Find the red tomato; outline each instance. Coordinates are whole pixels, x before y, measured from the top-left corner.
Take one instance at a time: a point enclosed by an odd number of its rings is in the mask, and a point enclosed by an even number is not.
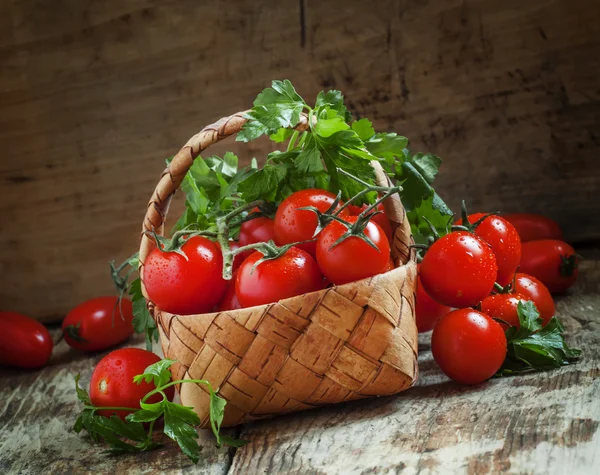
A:
[[[124,348],[113,351],[100,360],[93,372],[90,383],[90,398],[93,405],[101,407],[123,407],[135,409],[140,409],[140,400],[149,392],[155,388],[154,384],[143,382],[139,384],[133,382],[134,376],[144,373],[145,368],[161,360],[158,356],[148,351],[135,348]],[[135,411],[113,410],[97,410],[98,415],[109,417],[113,414],[124,420],[126,415]],[[163,400],[160,394],[155,394],[145,402],[154,404]],[[171,402],[174,396],[174,387],[169,387],[164,391]]]
[[[294,193],[286,198],[279,206],[276,213],[274,227],[275,241],[277,245],[283,245],[308,240],[314,237],[314,234],[318,224],[318,220],[317,216],[313,211],[305,210],[300,210],[297,208],[312,206],[323,212],[329,209],[336,199],[336,195],[330,192],[319,189],[306,189]],[[316,254],[316,241],[295,246],[315,256]],[[340,217],[343,218],[349,215],[346,208],[340,213]]]
[[[491,247],[494,253],[498,267],[498,271],[496,280],[500,285],[504,286],[510,283],[519,264],[521,257],[521,242],[518,234],[516,230],[511,224],[501,217],[493,215],[487,218],[477,226],[474,232],[485,240]],[[486,214],[483,213],[476,213],[468,216],[468,220],[472,224],[476,222]],[[458,224],[463,224],[461,219]]]
[[[578,275],[578,258],[573,248],[568,244],[559,240],[541,240],[528,242],[523,244],[522,256],[520,266],[520,271],[538,278],[552,293],[564,292],[574,284]]]
[[[544,284],[534,277],[521,273],[517,273],[515,281],[515,290],[518,294],[522,294],[529,300],[533,301],[545,326],[555,314],[555,305],[550,292]]]
[[[396,268],[395,264],[392,258],[390,257],[388,264],[384,272],[388,272]]]
[[[365,234],[374,242],[378,249],[373,248],[362,239],[354,236],[348,238],[332,248],[330,247],[348,230],[345,225],[334,220],[320,233],[317,243],[317,261],[326,278],[335,284],[339,285],[363,279],[385,272],[390,259],[390,248],[389,243],[383,231],[376,223],[369,221],[364,230]],[[354,223],[358,220],[356,216],[350,216],[345,220],[349,223]]]
[[[39,322],[27,316],[13,312],[0,312],[0,365],[13,366],[28,369],[40,368],[49,361],[53,348],[53,341],[47,328]]]
[[[514,213],[510,214],[503,214],[502,217],[513,225],[517,231],[523,243],[536,240],[549,239],[562,239],[563,235],[558,223],[551,219],[541,215],[525,213]]]
[[[242,308],[236,294],[235,289],[235,283],[237,272],[234,272],[232,278],[228,283],[225,293],[223,297],[217,306],[216,311],[227,311],[234,310]]]
[[[155,248],[147,258],[143,269],[142,278],[150,300],[162,310],[171,313],[183,315],[206,313],[211,310],[221,299],[225,291],[226,282],[222,277],[222,253],[215,243],[202,236],[194,236],[187,240],[180,249],[188,258],[174,252],[165,252]]]
[[[62,327],[64,338],[68,345],[74,348],[85,351],[98,351],[110,348],[126,340],[133,334],[134,330],[132,323],[133,317],[131,300],[122,299],[120,303],[118,297],[112,296],[93,298],[84,302],[71,310],[63,320]]]
[[[256,251],[241,264],[236,280],[236,293],[240,304],[244,307],[250,307],[275,302],[287,298],[321,289],[324,283],[323,276],[314,258],[309,253],[291,246],[282,256],[275,259],[262,262],[252,271],[255,262],[264,256],[261,252]]]
[[[274,224],[274,220],[266,217],[258,217],[250,220],[246,221],[241,224],[239,237],[238,239],[240,247],[260,242],[267,242],[271,240],[275,241]],[[239,254],[241,262],[255,251],[249,250]],[[251,211],[257,210],[256,208]]]
[[[373,217],[372,221],[379,225],[384,232],[389,242],[391,243],[393,239],[393,234],[392,227],[390,221],[385,213],[385,211],[383,203],[381,203],[377,206],[377,210],[382,212]],[[351,215],[358,215],[368,207],[369,205],[365,203],[360,208],[353,205],[349,205],[347,209]]]
[[[511,326],[520,327],[517,310],[517,306],[520,301],[525,302],[530,300],[530,299],[518,293],[514,293],[512,294],[501,294],[491,295],[485,298],[481,303],[481,311],[485,314],[493,318],[497,318],[506,321]],[[505,324],[501,326],[507,328]]]
[[[460,308],[476,305],[492,291],[497,275],[497,266],[494,254],[490,246],[477,235],[464,231],[450,233],[433,243],[425,255],[420,266],[420,277],[425,291],[435,300],[444,305]]]
[[[492,377],[500,368],[504,361],[507,350],[507,341],[502,327],[490,317],[478,311],[471,309],[460,309],[451,312],[442,317],[434,328],[431,341],[432,351],[435,361],[446,375],[457,382],[464,384],[478,384]]]
[[[451,311],[450,307],[440,304],[431,298],[424,290],[422,286],[420,277],[419,276],[417,282],[416,305],[415,311],[417,328],[420,333],[427,332],[433,329],[440,318],[447,313]]]

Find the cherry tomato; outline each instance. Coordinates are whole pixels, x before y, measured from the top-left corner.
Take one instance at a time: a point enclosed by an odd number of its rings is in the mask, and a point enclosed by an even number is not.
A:
[[[513,225],[517,231],[523,243],[536,240],[549,239],[556,239],[561,240],[563,235],[559,225],[553,220],[542,215],[525,213],[513,213],[511,214],[503,214],[502,217]]]
[[[202,236],[193,236],[185,242],[181,248],[186,257],[174,252],[165,252],[155,248],[147,258],[143,270],[142,277],[150,300],[162,310],[167,312],[181,315],[198,314],[210,311],[221,299],[225,291],[226,282],[222,277],[222,253],[215,243]]]
[[[313,237],[318,224],[318,220],[317,216],[313,211],[305,210],[300,210],[297,208],[312,206],[323,212],[329,209],[336,199],[336,195],[330,192],[319,189],[305,189],[294,193],[286,198],[279,206],[276,213],[274,227],[275,241],[277,245],[283,245],[301,241],[309,240]],[[315,256],[316,254],[316,241],[308,243],[300,244],[295,246]],[[340,217],[343,218],[349,215],[346,208],[340,213]]]
[[[388,264],[384,272],[388,272],[396,268],[395,264],[392,258],[390,257]]]
[[[85,351],[98,351],[110,348],[128,339],[134,332],[133,324],[132,301],[123,298],[120,303],[118,297],[112,296],[105,296],[92,299],[86,301],[71,310],[63,320],[62,327],[64,338],[68,345],[74,348]]]
[[[144,373],[145,368],[161,360],[158,356],[148,351],[135,348],[124,348],[113,351],[100,360],[93,372],[90,383],[90,398],[93,405],[101,407],[123,407],[135,409],[140,409],[140,400],[149,392],[155,388],[154,384],[143,381],[140,385],[133,382],[134,376]],[[109,417],[113,414],[124,420],[126,415],[135,411],[113,410],[97,410],[98,415]],[[163,399],[160,394],[154,394],[146,402],[151,404],[159,402]],[[163,390],[171,402],[174,395],[174,386]]]
[[[28,369],[40,368],[49,361],[53,348],[53,342],[50,334],[46,327],[36,320],[21,314],[13,312],[0,312],[0,365],[11,366]]]
[[[521,273],[517,273],[515,280],[515,290],[518,294],[522,294],[529,300],[533,301],[545,326],[555,314],[555,305],[550,292],[544,284],[534,277]]]
[[[574,284],[578,275],[578,258],[573,248],[568,244],[559,240],[541,240],[528,242],[523,244],[522,256],[520,266],[520,271],[538,278],[552,293],[564,292]]]
[[[378,224],[384,232],[390,243],[392,242],[393,238],[393,234],[392,227],[390,221],[385,213],[385,211],[383,203],[380,203],[377,207],[377,211],[381,212],[372,218],[372,221]],[[347,208],[351,215],[358,215],[368,207],[369,205],[365,203],[360,207],[353,205],[349,205]]]
[[[324,283],[323,276],[314,258],[308,252],[292,247],[279,257],[262,262],[253,270],[254,264],[264,256],[261,252],[256,251],[245,260],[239,268],[236,280],[236,294],[242,307],[250,307],[275,302],[287,298],[321,289]]]
[[[478,384],[490,378],[499,370],[503,363],[507,352],[507,341],[502,326],[485,314],[472,309],[459,309],[442,316],[433,330],[431,342],[433,356],[436,362],[445,374],[452,379],[463,384]]]
[[[238,272],[234,272],[231,280],[228,281],[225,293],[223,297],[217,306],[216,311],[227,311],[234,310],[242,308],[235,291],[235,284],[237,273]]]
[[[495,257],[491,248],[481,237],[466,231],[451,232],[433,243],[425,255],[420,266],[420,277],[425,291],[435,300],[444,305],[459,308],[476,305],[492,291],[497,275],[497,266]]]
[[[351,236],[332,248],[336,241],[347,232],[347,226],[337,221],[333,221],[326,226],[319,236],[317,243],[317,261],[326,278],[337,285],[364,279],[385,272],[390,260],[390,246],[384,232],[376,223],[369,221],[364,230],[365,235],[377,246],[377,250],[359,237]],[[350,224],[357,222],[357,216],[350,216],[345,219]]]
[[[510,283],[519,264],[521,257],[521,242],[518,234],[516,230],[511,224],[501,217],[493,215],[487,218],[477,226],[474,232],[482,238],[490,245],[495,256],[498,267],[498,271],[496,280],[500,285],[504,286]],[[472,224],[476,222],[486,214],[483,213],[476,213],[468,216],[468,220]],[[461,220],[458,224],[463,224]]]
[[[416,318],[416,322],[419,333],[427,332],[433,329],[440,318],[447,313],[451,311],[450,307],[441,304],[432,299],[425,291],[422,286],[420,277],[419,276],[417,282],[416,305],[415,312]]]
[[[242,223],[240,228],[239,243],[240,247],[259,242],[267,242],[271,240],[275,240],[274,224],[274,220],[266,217],[259,217],[248,220]]]
[[[520,301],[523,302],[529,301],[530,299],[521,294],[515,293],[510,294],[501,294],[491,295],[485,298],[481,303],[481,311],[485,314],[493,318],[497,318],[503,320],[511,326],[521,327],[520,326],[517,310],[517,306]],[[505,329],[508,326],[501,324]]]

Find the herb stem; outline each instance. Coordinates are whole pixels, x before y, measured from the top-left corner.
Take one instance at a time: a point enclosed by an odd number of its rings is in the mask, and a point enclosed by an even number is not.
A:
[[[289,141],[287,149],[288,152],[294,149],[297,139],[299,135],[299,131],[295,130],[294,130]]]

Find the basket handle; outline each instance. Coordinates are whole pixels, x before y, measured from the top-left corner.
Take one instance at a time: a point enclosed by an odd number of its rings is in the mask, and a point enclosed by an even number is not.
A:
[[[243,111],[221,119],[215,123],[205,127],[198,133],[189,139],[186,143],[174,157],[162,174],[149,201],[143,222],[141,240],[139,252],[139,271],[141,278],[142,293],[149,301],[143,281],[143,266],[148,255],[156,246],[155,241],[146,234],[153,231],[160,235],[164,233],[164,224],[172,197],[179,187],[186,174],[199,154],[210,146],[228,137],[238,133],[247,121],[246,115],[248,111]],[[393,195],[384,202],[387,215],[392,219],[395,229],[395,256],[400,256],[400,260],[405,263],[410,259],[411,254],[409,246],[412,240],[410,228],[406,219],[405,211],[397,195]],[[372,162],[376,175],[376,181],[382,185],[389,185],[389,179],[378,162]],[[303,113],[298,124],[295,129],[301,131],[308,130],[308,117]],[[399,223],[396,217],[402,217]]]

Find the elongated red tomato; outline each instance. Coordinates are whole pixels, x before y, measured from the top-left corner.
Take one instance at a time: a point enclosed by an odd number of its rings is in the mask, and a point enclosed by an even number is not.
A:
[[[90,383],[90,398],[93,405],[101,407],[122,407],[140,410],[140,400],[149,392],[155,388],[154,384],[143,382],[139,384],[133,382],[134,376],[144,373],[145,368],[161,360],[158,356],[148,351],[135,348],[124,348],[113,351],[100,360],[93,372]],[[108,417],[114,414],[124,420],[126,415],[135,411],[129,410],[121,410],[107,409],[96,411],[100,415]],[[163,399],[160,394],[155,394],[145,402],[150,404],[159,402]],[[174,394],[174,387],[170,387],[165,390],[168,399],[172,401]]]
[[[541,240],[528,242],[523,244],[522,256],[520,266],[520,271],[535,277],[541,281],[552,293],[564,292],[574,284],[578,275],[578,258],[573,248],[568,244],[563,241],[557,240]]]
[[[499,370],[503,363],[507,352],[507,341],[502,327],[490,317],[481,312],[469,308],[452,311],[441,318],[434,328],[431,341],[432,351],[435,361],[446,375],[459,383],[472,385],[480,383],[490,378]]]
[[[126,340],[133,334],[134,330],[132,323],[133,317],[131,300],[122,299],[120,303],[117,296],[105,296],[88,300],[74,308],[69,312],[63,321],[62,328],[65,340],[71,347],[85,351],[98,351],[110,348]]]
[[[542,320],[545,326],[555,314],[555,305],[550,292],[544,284],[534,277],[532,276],[517,272],[515,280],[515,292],[524,296],[534,302]]]
[[[451,311],[450,307],[440,304],[428,295],[423,288],[420,278],[419,276],[417,282],[416,305],[415,313],[416,317],[416,322],[419,333],[427,332],[433,329],[440,318],[447,313]]]
[[[487,218],[477,226],[474,232],[482,238],[490,245],[495,256],[498,268],[496,280],[500,285],[504,286],[511,282],[519,264],[521,257],[521,242],[516,229],[507,221],[501,217],[493,215]],[[486,215],[484,213],[477,213],[467,216],[471,225]]]
[[[202,236],[193,236],[185,242],[181,248],[186,257],[174,252],[165,252],[155,248],[147,258],[143,268],[142,278],[149,297],[160,309],[167,312],[181,315],[198,314],[210,311],[221,299],[225,291],[226,282],[222,277],[222,253],[215,243]]]
[[[13,312],[0,312],[0,365],[12,366],[21,368],[30,369],[42,367],[49,361],[53,348],[53,342],[50,334],[46,327],[36,320],[21,314]]]
[[[429,248],[420,266],[420,277],[425,291],[435,300],[444,305],[459,308],[476,305],[492,291],[497,275],[497,266],[494,254],[490,246],[480,237],[467,231],[458,231],[449,234],[439,239]]]
[[[275,241],[277,245],[283,245],[312,239],[318,224],[318,219],[316,214],[312,211],[298,209],[301,208],[311,206],[316,208],[323,213],[330,208],[334,202],[336,197],[333,193],[320,189],[305,189],[294,193],[286,198],[280,205],[277,210],[275,217],[274,227]],[[295,246],[315,256],[316,254],[316,241],[302,244]],[[349,215],[346,208],[340,213],[340,217],[343,218]]]
[[[377,207],[377,211],[380,211],[380,213],[375,215],[372,219],[372,221],[379,225],[384,232],[390,243],[392,242],[393,236],[392,227],[390,221],[385,213],[385,209],[383,203],[380,203]],[[348,209],[351,215],[357,216],[366,209],[369,205],[365,203],[360,207],[352,205],[348,206],[347,210]]]
[[[517,231],[523,243],[536,240],[549,239],[556,239],[561,240],[563,237],[562,231],[557,222],[547,217],[538,214],[522,213],[512,213],[508,214],[503,214],[502,217],[513,225]]]
[[[314,258],[308,252],[292,247],[279,257],[261,263],[253,269],[255,263],[264,256],[257,251],[250,255],[239,268],[236,280],[236,294],[240,304],[244,307],[250,307],[275,302],[287,298],[321,289],[324,284],[323,276]]]
[[[370,277],[386,271],[390,258],[390,248],[389,243],[383,231],[376,223],[369,221],[364,230],[365,235],[376,245],[377,250],[359,237],[351,236],[335,246],[336,241],[346,233],[348,228],[340,222],[333,221],[320,233],[317,243],[317,261],[326,278],[333,283],[339,285]],[[345,220],[352,225],[357,221],[357,216],[350,216]]]
[[[511,326],[521,327],[520,326],[517,309],[518,303],[529,301],[530,299],[521,294],[516,293],[512,294],[501,294],[491,295],[485,298],[481,303],[481,311],[485,314],[491,317],[500,319],[506,322]],[[505,328],[508,326],[500,324]]]

